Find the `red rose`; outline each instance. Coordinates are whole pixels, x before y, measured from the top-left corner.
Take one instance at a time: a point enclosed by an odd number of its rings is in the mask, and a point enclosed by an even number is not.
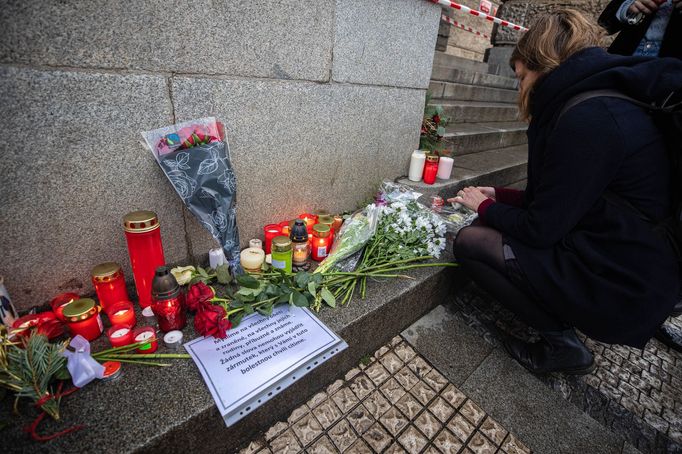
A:
[[[437,114],[432,117],[435,124],[439,124],[441,120],[440,119],[439,115]]]
[[[198,282],[191,286],[190,285],[186,298],[186,303],[188,308],[193,311],[197,311],[202,303],[211,300],[215,295],[215,293],[211,287],[202,282]]]
[[[222,339],[226,337],[227,335],[226,331],[231,328],[231,322],[226,318],[227,314],[223,306],[217,305],[211,305],[207,304],[201,306],[194,319],[195,330],[200,334],[204,336],[211,336]]]

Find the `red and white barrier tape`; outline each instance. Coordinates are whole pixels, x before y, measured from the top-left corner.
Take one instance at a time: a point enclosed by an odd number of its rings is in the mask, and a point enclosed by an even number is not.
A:
[[[470,27],[465,26],[461,24],[449,17],[444,14],[441,17],[442,20],[450,24],[451,25],[472,33],[485,38],[490,39],[490,38],[491,37],[484,33],[475,30]]]
[[[433,3],[438,4],[462,11],[470,14],[474,16],[481,17],[498,24],[498,25],[520,31],[525,31],[529,30],[525,27],[505,21],[491,15],[475,10],[463,5],[454,2],[449,0],[428,0]]]

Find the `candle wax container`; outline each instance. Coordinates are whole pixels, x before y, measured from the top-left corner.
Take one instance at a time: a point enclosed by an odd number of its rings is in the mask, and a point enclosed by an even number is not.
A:
[[[264,247],[266,255],[271,253],[271,246],[273,238],[277,236],[281,235],[281,229],[279,225],[275,224],[269,224],[264,227],[264,234],[265,240]]]
[[[136,211],[127,214],[124,218],[124,227],[132,269],[140,306],[142,308],[148,307],[151,303],[151,286],[156,268],[165,264],[164,254],[161,239],[159,222],[156,214],[151,211]]]
[[[292,265],[299,267],[305,265],[310,255],[309,240],[309,234],[304,219],[296,219],[292,228],[290,236],[292,243]]]
[[[312,252],[312,258],[316,261],[321,261],[325,259],[329,253],[331,241],[330,240],[330,227],[324,224],[318,224],[313,227]]]
[[[424,169],[423,179],[424,183],[430,185],[435,183],[438,169],[438,163],[439,159],[438,156],[430,155],[426,157],[426,163]]]
[[[129,301],[120,301],[113,304],[105,311],[112,325],[118,325],[127,326],[131,328],[135,326],[136,322],[135,314],[133,304]]]
[[[304,213],[300,215],[299,214],[298,218],[304,221],[307,227],[307,229],[308,233],[312,233],[312,227],[317,223],[318,219],[318,217],[312,214],[308,213]]]
[[[278,224],[280,228],[280,234],[284,236],[289,236],[290,234],[292,224],[293,226],[293,221],[283,221]]]
[[[90,342],[96,339],[103,333],[103,324],[99,313],[99,309],[93,299],[88,298],[84,298],[73,301],[64,307],[63,314],[66,320],[67,325],[72,336],[81,335]]]
[[[174,350],[178,350],[182,346],[183,334],[181,331],[176,330],[168,332],[164,335],[163,340],[165,345],[169,348]]]
[[[218,248],[214,248],[209,250],[209,264],[210,268],[215,269],[219,266],[227,263],[222,247]]]
[[[336,215],[335,217],[334,215],[334,220],[332,228],[335,233],[339,231],[345,221],[341,215]]]
[[[329,236],[328,234],[329,242],[329,246],[333,245],[333,240],[335,232],[334,227],[334,218],[331,216],[322,216],[318,217],[318,224],[328,225],[329,229]],[[314,227],[313,229],[313,237],[314,235]]]
[[[107,330],[107,335],[112,346],[113,347],[118,347],[130,344],[134,342],[133,335],[133,331],[130,327],[122,325],[114,325]]]
[[[100,304],[103,310],[106,310],[110,305],[119,301],[125,301],[129,300],[126,288],[125,280],[120,264],[113,262],[105,262],[94,267],[91,273],[92,281]]]
[[[250,247],[243,250],[240,254],[240,262],[245,271],[252,273],[259,273],[263,264],[265,260],[265,254],[263,250],[259,248]]]
[[[426,156],[423,150],[414,150],[411,156],[409,169],[408,174],[408,179],[411,181],[417,182],[421,181],[423,175],[425,164]]]
[[[52,310],[56,316],[60,321],[66,321],[63,312],[65,306],[73,301],[80,299],[80,295],[73,293],[62,293],[53,298],[50,303]]]
[[[249,247],[252,248],[263,249],[263,245],[261,240],[259,239],[251,239],[249,242]]]
[[[152,309],[157,318],[158,324],[161,331],[166,332],[174,330],[181,330],[186,325],[186,314],[184,306],[184,296],[176,280],[167,266],[162,266],[157,268],[154,279],[152,283]]]
[[[292,242],[288,237],[282,236],[277,236],[272,241],[272,250],[271,254],[272,264],[274,268],[280,269],[287,273],[291,273],[292,269]]]
[[[449,157],[444,156],[440,157],[438,165],[437,178],[446,180],[450,178],[452,171],[454,160]]]
[[[158,348],[158,343],[155,332],[154,328],[150,327],[143,327],[135,330],[133,334],[135,343],[149,340],[151,342],[143,344],[135,350],[139,353],[146,354],[150,354],[155,352]]]

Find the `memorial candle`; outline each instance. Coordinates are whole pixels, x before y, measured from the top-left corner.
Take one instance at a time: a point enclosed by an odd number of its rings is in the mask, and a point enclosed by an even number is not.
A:
[[[151,305],[151,285],[156,267],[166,264],[161,240],[159,219],[153,211],[136,211],[127,214],[124,218],[124,227],[133,274],[139,301],[140,307],[144,308]]]
[[[155,332],[154,328],[150,327],[143,327],[135,330],[133,334],[135,343],[139,342],[148,341],[150,342],[143,344],[135,350],[139,353],[146,354],[155,353],[158,348],[158,343]]]
[[[293,221],[283,221],[278,224],[280,228],[281,234],[281,235],[285,236],[289,236],[290,235],[291,227]]]
[[[60,294],[53,298],[50,303],[52,310],[56,316],[60,321],[66,321],[63,312],[65,306],[73,301],[80,299],[80,295],[73,293],[69,292]]]
[[[136,320],[133,305],[130,301],[120,301],[113,304],[105,311],[112,325],[117,325],[126,326],[131,328],[135,326]]]
[[[426,157],[426,163],[424,169],[423,179],[424,183],[430,185],[435,183],[437,173],[438,169],[439,156],[430,155]]]
[[[93,299],[85,298],[71,302],[64,307],[63,314],[69,329],[72,336],[81,335],[88,341],[92,341],[98,338],[103,333],[103,324],[99,313],[99,309]]]
[[[134,342],[132,329],[129,327],[121,325],[114,325],[107,330],[107,335],[113,348],[128,345]]]
[[[330,247],[333,243],[333,240],[335,232],[333,225],[334,225],[334,219],[332,216],[327,215],[323,216],[319,216],[318,219],[318,224],[328,225],[329,229],[329,236],[328,234],[329,242]],[[313,228],[313,235],[314,233],[314,226]]]
[[[420,150],[414,150],[411,156],[409,169],[408,174],[408,179],[411,181],[417,182],[421,181],[424,170],[426,157],[424,151]]]
[[[313,227],[312,252],[312,258],[316,261],[321,261],[325,259],[329,252],[331,242],[330,239],[330,227],[324,224],[318,224]]]
[[[312,228],[317,222],[317,216],[314,215],[309,213],[304,213],[300,215],[299,214],[298,219],[302,219],[306,224],[308,233],[311,234],[312,232]]]
[[[449,179],[451,175],[454,162],[454,159],[444,156],[440,157],[438,166],[437,177],[440,179]]]
[[[240,255],[240,262],[242,267],[246,271],[250,273],[259,273],[263,264],[265,260],[265,254],[263,250],[259,248],[250,247],[243,250]]]
[[[92,281],[100,304],[103,310],[106,310],[110,305],[119,301],[125,301],[129,300],[126,288],[125,280],[120,264],[113,262],[105,262],[94,267],[91,273]]]
[[[181,330],[186,325],[186,315],[184,305],[184,294],[182,293],[179,285],[167,266],[162,266],[156,269],[155,275],[152,284],[152,309],[157,318],[159,327],[164,332],[175,330]]]
[[[265,253],[270,255],[271,251],[272,240],[277,236],[281,235],[281,229],[279,225],[275,224],[269,224],[264,227],[265,247]]]

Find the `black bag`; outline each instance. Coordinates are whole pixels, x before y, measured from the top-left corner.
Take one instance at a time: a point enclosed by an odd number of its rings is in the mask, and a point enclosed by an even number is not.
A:
[[[650,114],[662,132],[667,147],[670,164],[672,188],[673,187],[671,216],[655,224],[654,229],[669,241],[680,262],[682,262],[682,87],[668,94],[665,99],[658,103],[648,104],[614,90],[595,90],[582,93],[573,97],[566,102],[559,114],[555,123],[555,126],[563,114],[571,108],[582,102],[595,97],[613,97],[626,100],[642,108]],[[607,200],[620,206],[625,206],[647,222],[654,222],[629,202],[613,193],[608,192],[603,195]]]

